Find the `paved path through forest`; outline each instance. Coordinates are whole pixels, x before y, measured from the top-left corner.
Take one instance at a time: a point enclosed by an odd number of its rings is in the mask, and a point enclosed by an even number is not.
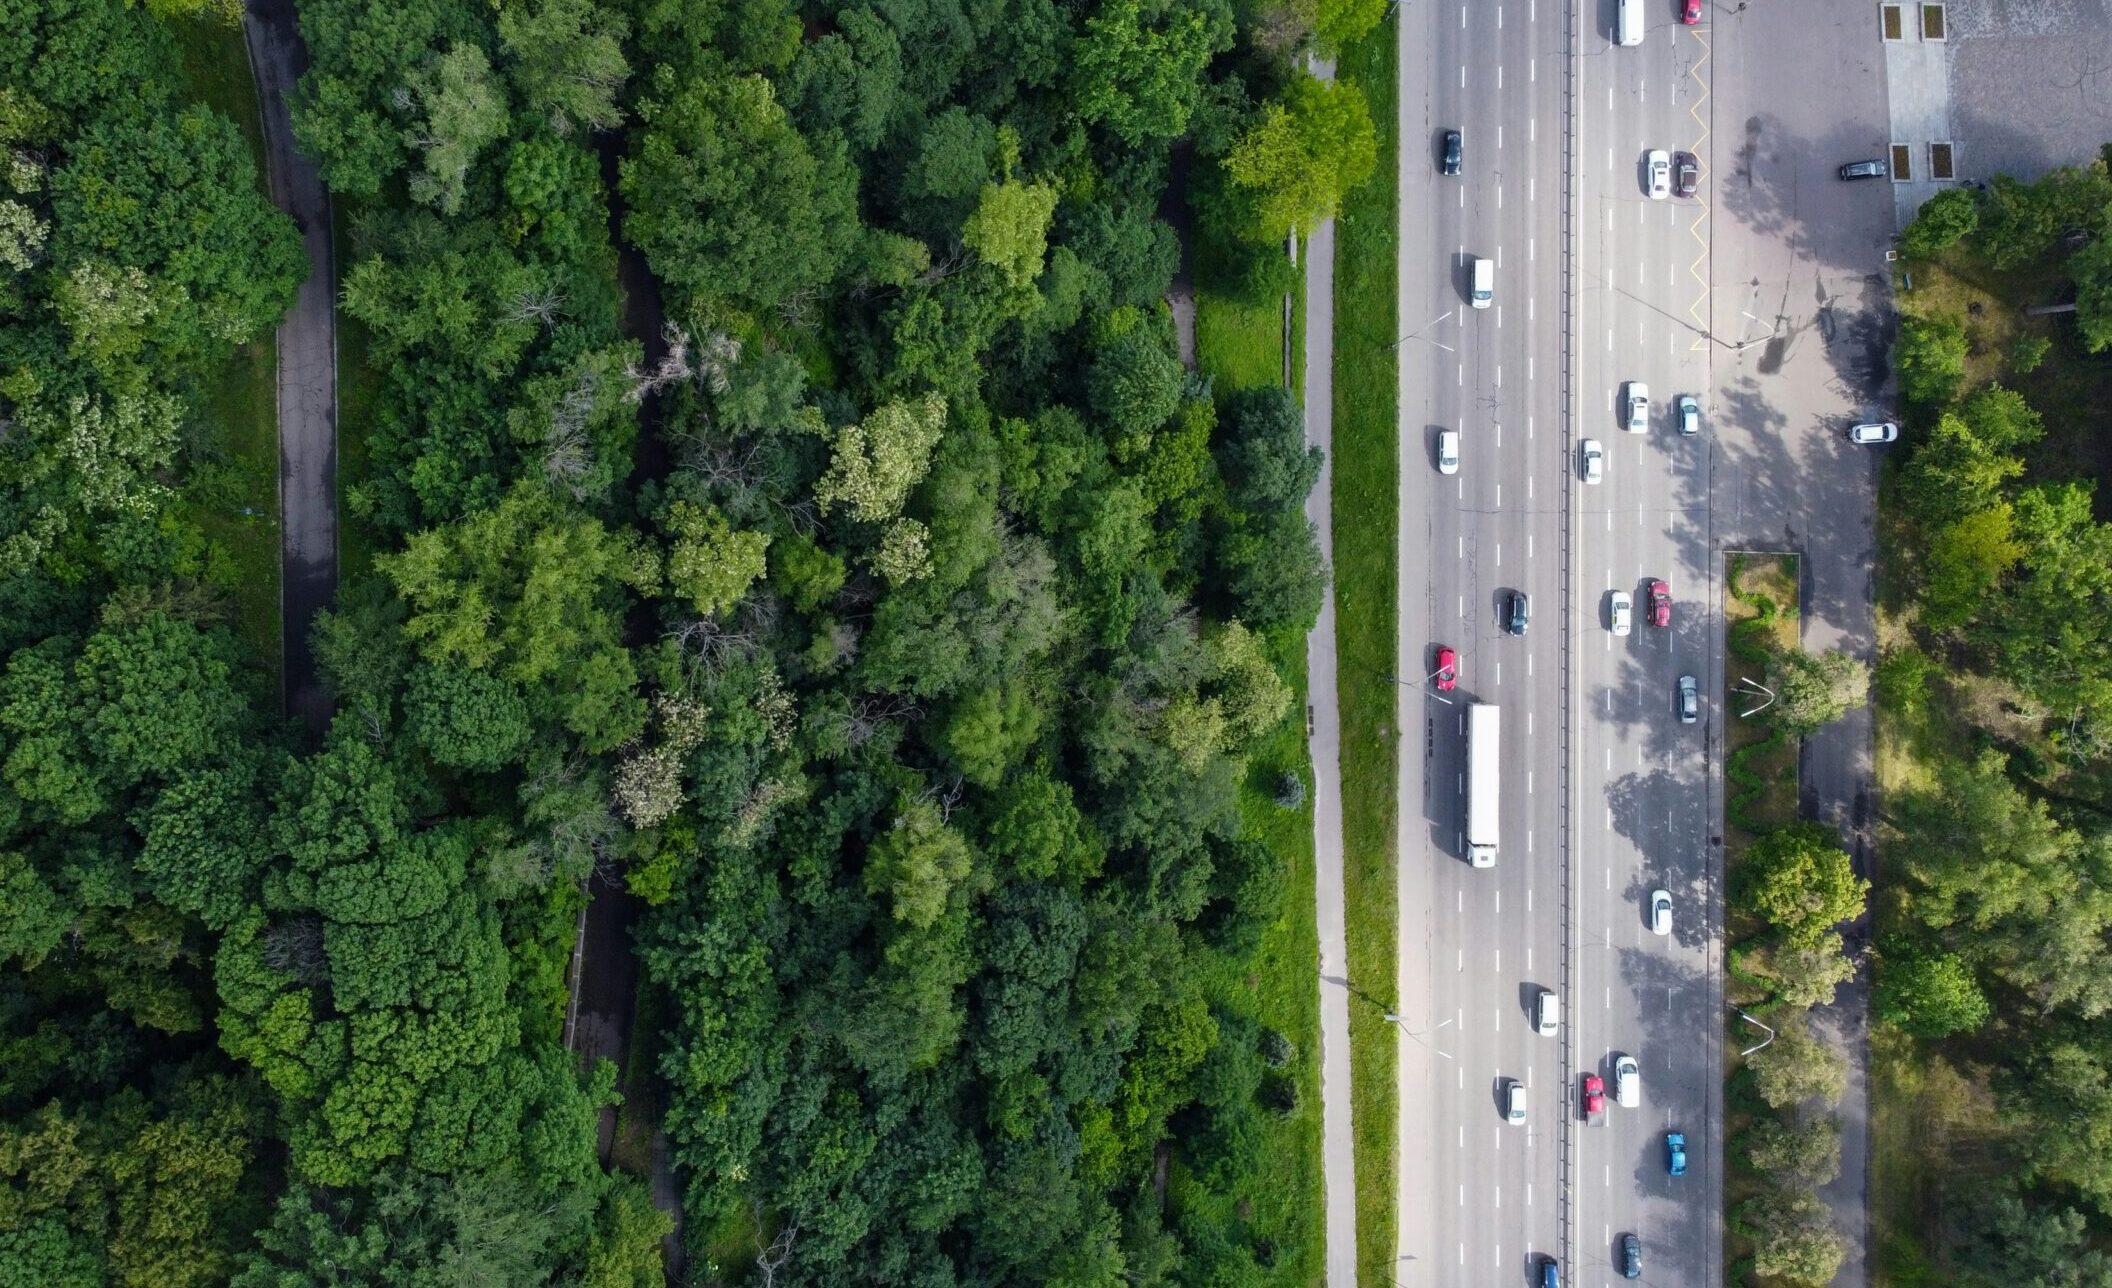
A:
[[[1316,913],[1319,949],[1320,1045],[1326,1268],[1328,1288],[1355,1288],[1356,1244],[1345,909],[1343,882],[1344,862],[1336,673],[1335,598],[1330,582],[1316,626],[1308,638],[1309,737],[1314,779]],[[1334,219],[1316,227],[1305,246],[1306,305],[1304,402],[1307,441],[1327,453],[1306,512],[1317,528],[1322,554],[1332,568],[1331,502]],[[1333,64],[1315,60],[1311,71],[1321,79],[1333,80]]]
[[[330,719],[331,704],[318,679],[308,637],[315,615],[334,600],[338,573],[337,518],[335,510],[336,422],[336,350],[332,221],[328,195],[314,163],[295,150],[288,101],[309,57],[298,32],[293,0],[251,0],[244,12],[244,34],[257,87],[272,198],[299,226],[310,270],[277,334],[277,413],[280,466],[279,494],[283,535],[281,601],[284,707],[319,737]]]

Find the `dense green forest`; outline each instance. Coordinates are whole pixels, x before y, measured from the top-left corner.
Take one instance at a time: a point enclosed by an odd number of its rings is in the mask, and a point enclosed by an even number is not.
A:
[[[616,1075],[563,1049],[568,960],[591,877],[616,880],[648,905],[636,949],[665,1025],[654,1046],[694,1283],[1303,1283],[1318,1262],[1317,1212],[1267,1201],[1266,1123],[1316,1102],[1306,1055],[1244,1000],[1259,944],[1302,895],[1248,820],[1304,797],[1253,753],[1296,718],[1293,680],[1325,576],[1302,506],[1319,464],[1285,389],[1223,395],[1182,364],[1165,296],[1188,238],[1199,278],[1231,296],[1268,302],[1295,281],[1282,247],[1373,169],[1373,131],[1360,96],[1295,69],[1376,23],[1377,0],[1237,7],[1224,0],[899,0],[797,9],[778,0],[303,0],[309,54],[293,125],[340,204],[340,309],[361,330],[371,399],[344,422],[343,518],[364,550],[313,640],[338,716],[318,745],[280,715],[272,665],[232,627],[233,561],[201,517],[224,511],[227,433],[204,389],[239,346],[263,346],[306,269],[294,227],[269,206],[241,131],[185,84],[170,27],[191,4],[0,0],[0,925],[0,1285],[658,1284],[669,1216],[595,1148]],[[664,310],[618,282],[623,245],[642,253]]]
[[[1897,356],[1910,454],[1885,476],[1892,632],[1876,674],[1891,837],[1877,899],[1880,1111],[1919,1118],[1919,1127],[1875,1161],[1887,1189],[1902,1189],[1881,1256],[1900,1282],[1953,1282],[2009,1288],[2112,1285],[2102,1234],[2112,1215],[2112,907],[2112,523],[2106,523],[2105,409],[2111,390],[2112,181],[2103,159],[2026,184],[1999,178],[1984,192],[1958,189],[1931,200],[1902,239],[1914,273]],[[2023,306],[2075,298],[2074,317],[2026,318]]]

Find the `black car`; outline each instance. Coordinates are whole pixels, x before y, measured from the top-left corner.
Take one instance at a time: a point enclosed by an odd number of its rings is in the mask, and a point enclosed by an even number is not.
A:
[[[1839,177],[1843,180],[1848,180],[1889,177],[1888,164],[1882,160],[1872,159],[1843,164],[1839,169]]]
[[[1529,619],[1529,598],[1525,591],[1512,591],[1507,607],[1506,628],[1513,636],[1522,636],[1526,633]]]
[[[1639,1237],[1633,1233],[1623,1234],[1620,1244],[1620,1264],[1623,1277],[1630,1279],[1638,1279],[1641,1275],[1641,1252]]]
[[[1458,176],[1461,172],[1463,142],[1461,132],[1456,129],[1446,130],[1443,136],[1442,153],[1442,173],[1447,176]]]
[[[1679,198],[1692,198],[1698,189],[1699,170],[1698,161],[1694,154],[1682,150],[1673,154],[1674,191]]]

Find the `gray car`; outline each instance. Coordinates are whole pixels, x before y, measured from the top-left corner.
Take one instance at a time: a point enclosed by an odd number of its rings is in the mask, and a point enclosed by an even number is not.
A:
[[[1692,436],[1698,433],[1700,426],[1700,410],[1698,401],[1693,395],[1683,394],[1676,399],[1676,410],[1678,431],[1683,435]]]
[[[1680,721],[1684,724],[1692,724],[1698,720],[1699,705],[1698,684],[1696,678],[1690,675],[1682,675],[1678,681],[1678,705]]]
[[[1889,169],[1885,160],[1869,159],[1842,165],[1839,169],[1839,177],[1843,180],[1852,180],[1889,177]]]

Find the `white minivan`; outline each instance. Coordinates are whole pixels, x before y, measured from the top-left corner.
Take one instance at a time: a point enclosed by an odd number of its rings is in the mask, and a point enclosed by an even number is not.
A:
[[[1477,258],[1472,262],[1470,298],[1473,307],[1479,309],[1490,307],[1493,297],[1494,264],[1492,259]]]
[[[1559,1028],[1560,1004],[1559,996],[1552,988],[1541,991],[1538,999],[1535,1014],[1535,1031],[1541,1036],[1552,1037],[1557,1035]]]
[[[1616,41],[1621,46],[1635,46],[1641,44],[1644,38],[1645,22],[1643,0],[1617,0],[1617,18]]]

